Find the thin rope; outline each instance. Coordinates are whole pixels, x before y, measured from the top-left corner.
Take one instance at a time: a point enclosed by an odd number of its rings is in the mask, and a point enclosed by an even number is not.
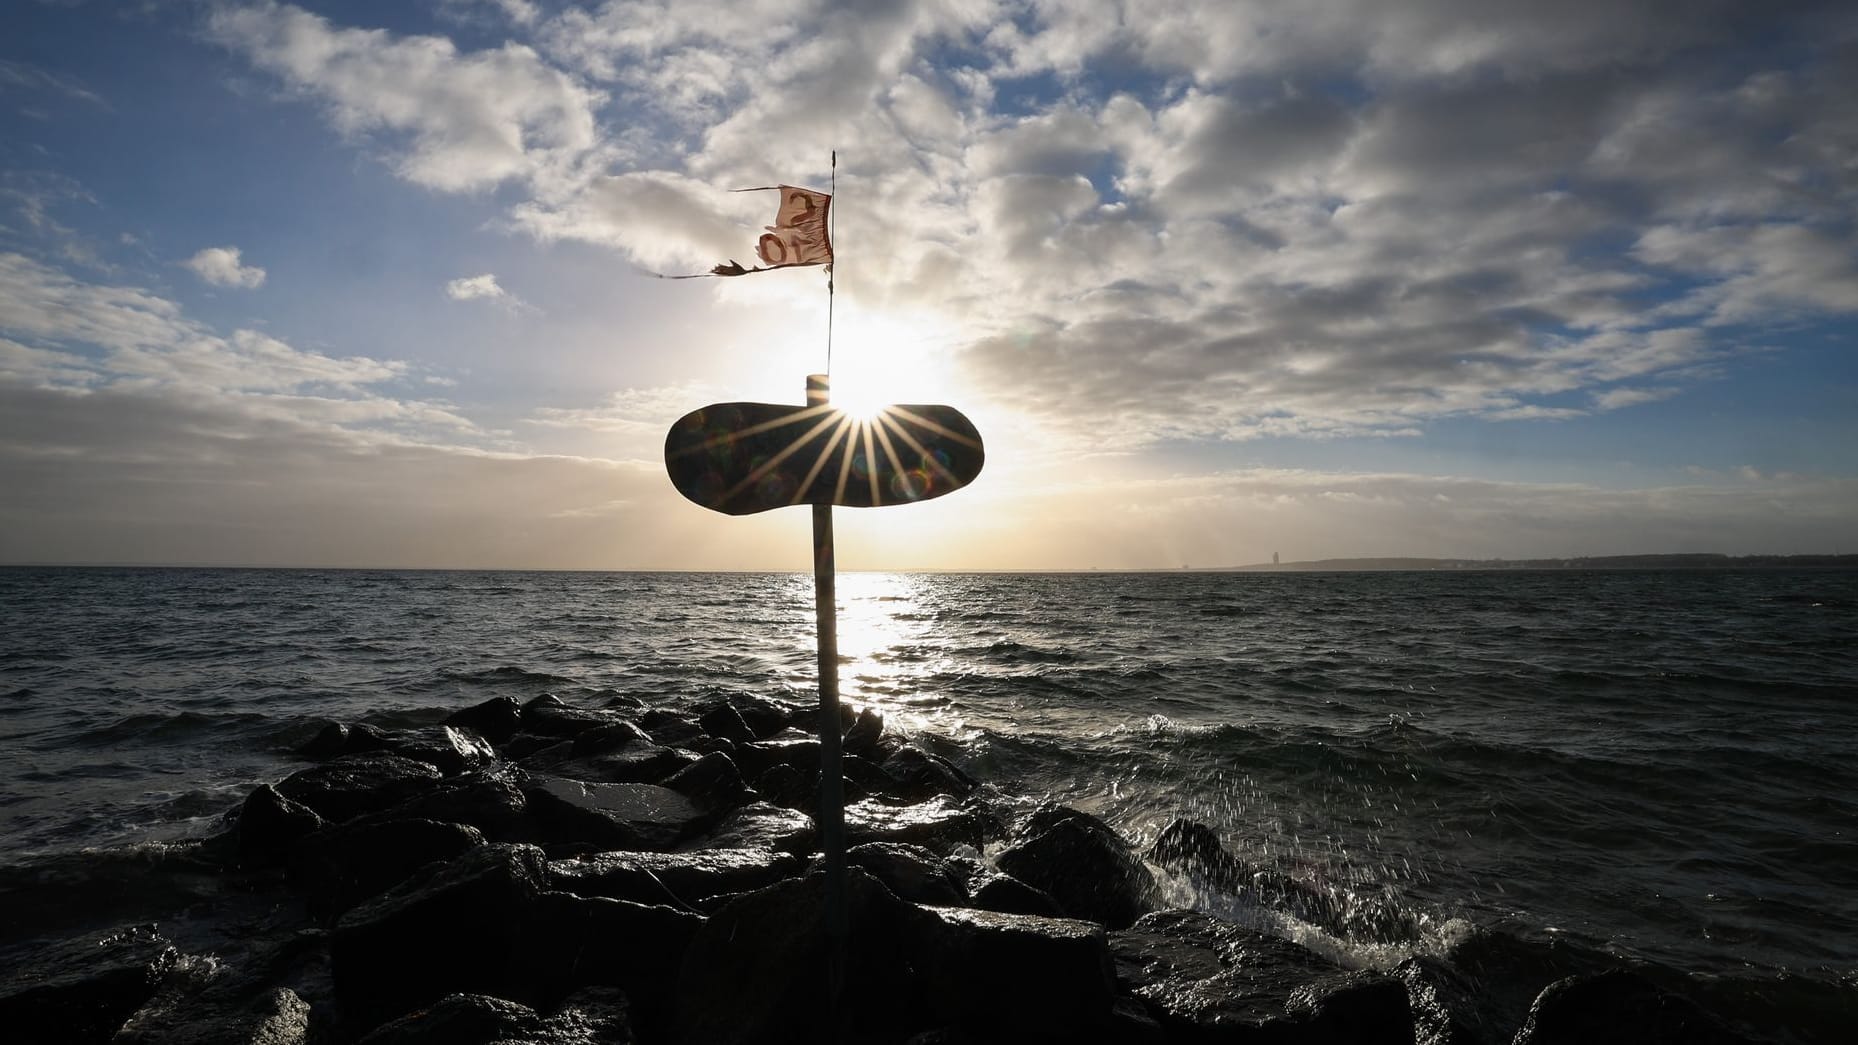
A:
[[[836,267],[836,253],[837,249],[836,226],[837,205],[836,192],[836,149],[831,151],[831,176],[830,180],[831,198],[828,217],[829,223],[828,238],[832,245],[833,265],[828,267],[828,324],[826,344],[826,364],[825,373],[830,379],[833,341],[834,271]]]

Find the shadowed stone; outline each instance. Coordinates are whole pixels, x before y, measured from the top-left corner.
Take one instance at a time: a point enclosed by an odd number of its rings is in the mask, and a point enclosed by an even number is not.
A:
[[[371,822],[354,822],[333,827],[301,839],[292,849],[289,864],[290,883],[305,894],[311,910],[320,918],[332,918],[358,903],[385,891],[431,863],[452,859],[485,842],[477,829],[460,824],[416,819],[399,819]]]
[[[1068,916],[1091,919],[1112,928],[1125,928],[1154,907],[1160,891],[1151,873],[1114,831],[1097,818],[1061,807],[1046,807],[1035,814],[1029,828],[1040,832],[999,853],[994,862],[1003,871],[1052,896]]]
[[[986,834],[988,819],[982,811],[961,804],[946,796],[938,796],[922,803],[900,806],[873,799],[848,804],[845,815],[848,844],[855,845],[871,842],[892,842],[916,844],[941,852],[963,845],[980,847]]]
[[[1730,1031],[1722,1022],[1686,998],[1662,990],[1643,976],[1623,968],[1597,974],[1563,979],[1546,987],[1535,1001],[1513,1045],[1745,1045],[1751,1040]]]
[[[22,965],[0,974],[0,1029],[11,1042],[106,1043],[137,1009],[150,999],[183,956],[150,924],[121,929],[101,937],[87,936],[44,949]]]
[[[688,907],[714,896],[765,888],[800,869],[802,862],[796,855],[765,848],[717,848],[678,853],[609,852],[550,862],[549,882],[553,888],[587,896],[598,896],[649,904],[669,904]]]
[[[742,807],[724,817],[710,833],[687,847],[691,849],[766,849],[802,855],[812,852],[818,846],[818,829],[811,816],[803,812],[763,802],[756,802]]]
[[[689,833],[704,817],[704,811],[683,794],[658,785],[592,783],[559,777],[537,776],[525,792],[536,819],[550,841],[586,843],[606,849],[666,850]]]
[[[250,793],[240,809],[237,825],[239,864],[247,868],[274,866],[282,862],[291,843],[323,827],[323,819],[306,806],[288,799],[269,784],[261,784]]]
[[[391,754],[376,753],[346,756],[293,773],[276,786],[283,796],[308,807],[327,820],[340,821],[399,803],[428,788],[442,776],[437,769],[426,763]]]

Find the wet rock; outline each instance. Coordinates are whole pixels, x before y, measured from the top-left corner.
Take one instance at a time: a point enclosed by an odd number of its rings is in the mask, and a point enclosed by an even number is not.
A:
[[[522,709],[515,699],[505,696],[491,698],[480,703],[454,712],[444,720],[444,724],[463,727],[473,730],[494,744],[501,744],[515,734],[521,726]]]
[[[454,858],[485,842],[479,830],[460,824],[418,819],[395,819],[367,822],[357,821],[323,830],[301,840],[291,851],[289,866],[290,883],[304,894],[313,914],[329,920],[349,908],[392,887],[427,865]]]
[[[695,761],[696,757],[681,750],[655,745],[629,747],[618,752],[565,762],[557,767],[561,774],[589,781],[616,783],[657,783]]]
[[[447,776],[472,771],[486,766],[496,758],[496,753],[487,740],[468,728],[450,725],[438,725],[417,729],[395,731],[387,735],[388,748],[392,753],[431,765]]]
[[[528,775],[514,764],[499,761],[477,770],[437,782],[428,790],[383,812],[381,819],[422,819],[463,824],[476,828],[491,841],[521,841],[528,836],[527,801],[522,789],[528,781]]]
[[[905,746],[893,753],[882,765],[891,792],[909,801],[919,801],[937,795],[964,796],[976,789],[977,783],[946,760],[912,746]]]
[[[1035,814],[1029,828],[1040,831],[1003,851],[994,860],[999,869],[1052,896],[1067,915],[1092,920],[1114,929],[1125,928],[1157,904],[1160,890],[1153,876],[1116,833],[1097,818],[1062,807],[1046,807]]]
[[[1640,974],[1624,969],[1562,979],[1546,987],[1535,1001],[1513,1045],[1749,1045],[1749,1041],[1688,999],[1665,991]]]
[[[1048,894],[1008,875],[995,873],[985,876],[971,886],[970,904],[976,908],[1003,913],[1056,917],[1063,916],[1058,902]]]
[[[744,781],[733,760],[727,754],[713,753],[703,756],[695,762],[681,768],[663,780],[662,785],[689,797],[705,809],[715,812],[734,808],[756,796]]]
[[[275,866],[282,863],[291,843],[323,827],[323,819],[306,806],[285,797],[270,784],[261,784],[250,793],[240,809],[238,819],[238,861],[241,867],[254,868]]]
[[[1480,986],[1445,962],[1427,955],[1417,955],[1403,960],[1391,973],[1405,985],[1414,1021],[1416,1045],[1495,1045],[1510,1041],[1511,1029],[1491,1026],[1478,1003]]]
[[[1109,933],[1109,948],[1121,988],[1144,1001],[1170,1035],[1208,1041],[1274,1041],[1344,1045],[1412,1045],[1413,1023],[1404,987],[1396,980],[1372,974],[1346,972],[1315,953],[1290,942],[1244,929],[1189,910],[1149,913],[1128,930]]]
[[[1095,1038],[1108,1022],[1114,994],[1114,982],[1103,929],[1093,923],[954,908],[927,908],[934,921],[921,933],[925,952],[917,962],[936,1021],[949,1021],[999,1040],[1028,1041],[1068,1041]]]
[[[1611,956],[1560,937],[1541,940],[1525,939],[1503,931],[1478,929],[1453,944],[1444,956],[1446,962],[1477,986],[1472,1008],[1460,1005],[1458,1015],[1476,1028],[1490,1030],[1482,1035],[1488,1043],[1508,1042],[1521,1027],[1542,987],[1559,980],[1601,972],[1617,964]]]
[[[867,707],[859,710],[850,728],[845,731],[842,740],[843,753],[869,758],[876,754],[878,742],[883,735],[884,719],[881,713],[873,708]]]
[[[593,783],[552,776],[536,776],[525,791],[535,820],[547,841],[585,844],[602,849],[667,850],[688,834],[705,818],[704,811],[684,795],[665,787],[648,784]]]
[[[766,849],[802,855],[812,852],[819,844],[817,826],[810,815],[799,811],[762,802],[755,802],[737,809],[720,820],[708,835],[688,845],[689,849]]]
[[[376,753],[344,756],[291,774],[275,787],[283,796],[308,807],[326,820],[341,821],[400,803],[429,788],[442,775],[433,766],[397,755]]]
[[[687,946],[703,924],[702,916],[668,907],[604,898],[586,898],[563,892],[548,892],[541,895],[526,925],[517,960],[525,979],[519,990],[529,999],[547,1003],[586,986],[618,987],[633,1002],[635,1020],[643,1029],[669,1026],[671,1016],[670,999]]]
[[[656,708],[647,710],[639,716],[639,724],[660,743],[669,746],[691,746],[701,738],[709,738],[710,734],[692,717],[665,709]]]
[[[803,773],[816,773],[821,763],[819,743],[816,739],[798,736],[783,737],[738,746],[732,757],[745,777],[756,778],[774,766],[784,765]]]
[[[986,837],[989,819],[983,810],[962,804],[946,796],[938,796],[927,801],[911,805],[894,805],[874,799],[849,804],[845,811],[848,845],[857,845],[872,842],[894,842],[921,845],[934,851],[945,852],[960,846],[980,846]]]
[[[759,738],[735,707],[727,703],[718,703],[701,712],[697,719],[698,726],[709,736],[729,741],[733,744],[747,744]]]
[[[135,1014],[111,1040],[111,1045],[303,1045],[312,1039],[311,1005],[287,986],[263,990],[254,997],[227,996],[210,988],[200,993],[160,998]]]
[[[644,730],[634,723],[622,720],[588,730],[575,736],[570,751],[577,758],[591,755],[656,745],[654,739]]]
[[[1157,865],[1227,892],[1237,892],[1250,883],[1250,873],[1240,860],[1226,849],[1214,829],[1204,824],[1186,819],[1176,819],[1165,827],[1145,855],[1151,861]]]
[[[151,924],[124,928],[103,936],[87,936],[42,950],[25,963],[0,975],[0,1029],[11,1042],[107,1043],[128,1018],[155,994],[182,956]]]
[[[504,758],[530,766],[564,760],[572,756],[572,740],[559,737],[519,732],[500,745],[500,752]]]
[[[390,746],[386,731],[367,724],[328,723],[315,737],[298,749],[297,753],[302,757],[320,761],[348,755],[384,750]]]
[[[920,847],[897,843],[868,843],[851,848],[847,853],[848,866],[857,867],[869,873],[899,898],[918,904],[951,906],[966,903],[967,896],[960,883],[935,854]]]
[[[634,1040],[628,1023],[626,999],[611,991],[578,996],[548,1018],[525,1005],[482,994],[453,994],[430,1006],[384,1024],[360,1040],[356,1045],[628,1045]]]
[[[691,941],[679,976],[676,1000],[678,1040],[713,1045],[773,1045],[830,1040],[841,1029],[840,1040],[895,1039],[929,1024],[922,1012],[919,968],[914,954],[929,916],[893,895],[869,875],[853,869],[848,877],[849,938],[844,966],[843,1029],[824,1025],[822,980],[829,956],[823,924],[824,874],[788,880],[736,899],[712,915]]]
[[[755,739],[765,740],[796,724],[805,723],[809,724],[816,713],[812,708],[786,701],[749,694],[729,694],[726,699],[748,725]]]
[[[524,707],[522,717],[522,732],[538,736],[573,739],[586,732],[627,722],[621,714],[610,711],[573,708],[559,703],[538,705],[532,702]]]
[[[608,852],[549,862],[549,883],[553,888],[585,896],[597,896],[648,904],[667,904],[689,908],[713,896],[757,890],[771,885],[798,871],[803,861],[793,854],[766,848],[718,848],[679,853]]]
[[[337,923],[329,941],[335,988],[344,1011],[370,1025],[457,992],[496,993],[512,980],[511,958],[545,880],[547,863],[539,848],[491,843],[479,847],[446,864],[429,866],[384,894],[346,912]]]
[[[804,810],[814,808],[817,804],[817,794],[811,777],[790,765],[775,764],[754,779],[755,790],[767,801],[784,807]]]

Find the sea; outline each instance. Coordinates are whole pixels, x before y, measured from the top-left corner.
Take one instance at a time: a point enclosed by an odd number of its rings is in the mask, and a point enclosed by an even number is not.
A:
[[[1178,817],[1209,824],[1246,863],[1398,907],[1410,932],[1354,940],[1314,926],[1279,925],[1366,965],[1382,967],[1478,930],[1551,941],[1726,982],[1804,984],[1820,1006],[1858,998],[1858,571],[1480,571],[839,575],[837,584],[842,694],[969,772],[1009,812],[1060,801],[1102,817],[1139,845]],[[733,691],[814,700],[815,618],[810,575],[17,567],[0,569],[0,892],[18,900],[55,878],[42,904],[95,903],[80,880],[111,857],[212,835],[251,788],[302,767],[292,752],[328,721],[420,725],[491,697],[552,695],[589,707],[625,696],[672,708]],[[1238,917],[1241,900],[1175,881],[1175,901]],[[134,877],[117,875],[96,888],[134,894]]]

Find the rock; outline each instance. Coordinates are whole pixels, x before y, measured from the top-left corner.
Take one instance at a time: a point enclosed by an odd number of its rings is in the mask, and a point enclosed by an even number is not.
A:
[[[810,724],[816,713],[812,708],[776,699],[747,694],[729,694],[726,698],[749,727],[755,739],[765,740],[798,723]]]
[[[546,841],[580,843],[602,849],[666,850],[692,832],[705,817],[704,811],[684,795],[664,787],[648,784],[590,783],[561,777],[537,776],[524,793]]]
[[[1526,940],[1506,932],[1479,928],[1453,944],[1444,957],[1449,966],[1477,986],[1473,999],[1456,1010],[1460,1019],[1480,1030],[1480,1036],[1490,1043],[1508,1043],[1523,1024],[1541,988],[1558,980],[1605,971],[1617,963],[1612,957],[1559,936],[1542,940]]]
[[[629,1045],[633,1041],[625,998],[615,991],[580,994],[563,1005],[560,1011],[547,1018],[525,1005],[482,994],[453,994],[430,1006],[384,1024],[360,1040],[356,1045]]]
[[[744,781],[733,760],[727,754],[713,753],[703,756],[695,762],[681,768],[662,781],[663,785],[690,798],[708,811],[719,812],[734,808],[755,797],[754,793]]]
[[[817,825],[807,813],[758,801],[742,807],[724,817],[706,837],[688,844],[687,849],[767,849],[801,855],[814,851],[819,844]]]
[[[521,713],[521,732],[541,736],[571,739],[590,730],[627,721],[619,712],[574,708],[552,695],[543,695],[523,705]]]
[[[655,746],[655,740],[637,725],[629,721],[622,720],[581,732],[573,738],[571,753],[577,758],[619,750]]]
[[[261,784],[250,793],[240,809],[238,817],[238,863],[245,868],[271,867],[282,863],[290,845],[297,840],[321,828],[324,820],[306,806],[285,797],[270,784]]]
[[[1092,920],[1114,929],[1126,928],[1158,903],[1159,888],[1152,875],[1118,835],[1102,821],[1083,813],[1061,807],[1049,807],[1034,815],[1034,826],[1044,830],[999,853],[994,862],[999,869],[1052,896],[1067,915]]]
[[[418,819],[394,819],[366,822],[355,821],[310,835],[293,847],[289,862],[290,883],[305,894],[311,910],[320,918],[331,919],[347,909],[394,886],[422,868],[437,861],[450,860],[485,842],[479,830],[460,824]]]
[[[448,776],[479,769],[495,760],[496,753],[487,740],[468,728],[450,725],[437,725],[418,729],[395,731],[387,735],[388,749],[394,753],[432,766]]]
[[[795,736],[784,736],[780,738],[739,745],[732,757],[745,777],[758,777],[774,765],[786,765],[804,774],[816,774],[821,763],[820,747],[817,739]]]
[[[455,992],[497,992],[513,979],[512,955],[545,881],[547,863],[541,851],[533,846],[490,843],[479,847],[448,863],[428,867],[382,895],[348,911],[335,925],[330,948],[336,992],[345,1012],[367,1024],[390,1018]]]
[[[918,904],[951,906],[965,904],[967,896],[960,883],[932,852],[920,847],[897,843],[868,843],[851,848],[847,853],[848,866],[860,868],[869,873],[899,898]]]
[[[942,853],[959,846],[980,846],[986,837],[989,820],[983,810],[961,804],[946,796],[937,796],[931,800],[911,805],[898,806],[871,799],[848,804],[845,811],[848,845],[857,845],[872,842],[894,842],[920,845]]]
[[[275,787],[283,796],[308,807],[324,819],[340,821],[398,804],[427,789],[441,774],[433,766],[397,755],[376,753],[344,756],[291,774]]]
[[[44,949],[21,966],[8,970],[0,981],[0,1029],[9,1041],[70,1043],[74,1045],[108,1042],[127,1019],[152,997],[183,956],[151,924],[122,928],[103,937],[86,936]]]
[[[766,848],[718,848],[679,853],[608,852],[549,862],[548,881],[552,888],[586,896],[596,896],[649,904],[667,904],[689,908],[710,897],[764,888],[798,871],[803,862],[795,855]]]
[[[774,764],[754,779],[754,789],[766,800],[774,804],[793,809],[808,810],[816,807],[818,800],[817,791],[808,775],[789,765]]]
[[[1416,1045],[1498,1045],[1511,1041],[1511,1029],[1491,1026],[1478,1004],[1479,985],[1443,961],[1427,955],[1415,955],[1404,960],[1391,971],[1405,986],[1413,1015]]]
[[[481,831],[491,841],[520,841],[528,838],[527,801],[522,789],[528,783],[528,775],[516,765],[499,761],[474,771],[439,781],[428,790],[379,814],[381,819],[424,819],[468,825]]]
[[[661,708],[654,708],[646,711],[640,715],[639,722],[659,743],[671,746],[690,746],[700,738],[711,737],[695,719],[686,715]]]
[[[698,715],[697,724],[709,736],[725,740],[738,745],[756,741],[758,737],[735,707],[727,703],[717,703]]]
[[[594,782],[625,783],[657,783],[698,759],[694,756],[681,750],[655,745],[635,745],[616,753],[599,755],[564,763],[557,768],[562,774]]]
[[[1207,825],[1187,819],[1176,819],[1165,827],[1145,855],[1151,861],[1157,865],[1227,892],[1237,892],[1250,882],[1250,873],[1238,858],[1225,849],[1217,833]]]
[[[845,731],[842,740],[843,753],[869,758],[875,754],[879,739],[883,736],[884,720],[882,713],[873,708],[867,707],[859,710],[850,728]]]
[[[1017,1041],[1066,1041],[1095,1039],[1108,1021],[1114,996],[1114,981],[1103,929],[1093,923],[954,908],[927,908],[936,921],[924,934],[927,953],[917,961],[936,1021],[948,1020],[993,1038]]]
[[[1192,911],[1166,911],[1146,915],[1127,930],[1109,933],[1109,946],[1120,986],[1145,1002],[1171,1036],[1200,1041],[1276,1041],[1331,1045],[1412,1045],[1413,1020],[1403,985],[1389,977],[1344,971],[1317,954],[1288,941],[1255,932]]]
[[[1624,969],[1616,969],[1596,974],[1566,978],[1550,985],[1536,998],[1523,1025],[1514,1040],[1514,1045],[1749,1045],[1749,1039],[1730,1031],[1726,1025],[1686,998],[1664,991],[1640,974]]]
[[[110,1040],[112,1045],[304,1045],[311,1040],[311,1005],[287,986],[261,991],[254,997],[227,997],[209,986],[205,991],[166,997],[167,991],[137,1013]]]
[[[881,766],[889,784],[889,790],[906,800],[919,801],[937,795],[963,796],[975,790],[977,783],[946,760],[911,746],[905,746],[893,753]]]
[[[329,723],[313,738],[296,752],[302,757],[320,761],[348,755],[384,750],[389,746],[386,732],[374,726],[362,724]]]
[[[678,1040],[709,1045],[772,1045],[830,1040],[842,1029],[839,1040],[878,1040],[896,1038],[927,1025],[922,1012],[920,970],[914,960],[928,915],[894,896],[869,875],[853,869],[848,877],[848,936],[840,1028],[828,1026],[823,1015],[828,949],[823,923],[824,874],[788,880],[738,898],[712,915],[690,942],[678,980],[676,1003]]]
[[[1050,917],[1062,917],[1062,911],[1057,901],[1048,894],[1008,875],[995,873],[986,876],[971,886],[970,904],[977,908],[1002,913],[1021,914]]]
[[[641,1028],[654,1030],[670,1025],[670,1000],[687,946],[703,924],[703,917],[669,907],[604,898],[586,898],[563,892],[546,892],[541,896],[524,929],[517,962],[525,980],[519,989],[529,998],[547,1003],[585,986],[618,987],[633,1003],[634,1017]]]
[[[444,720],[444,724],[463,727],[473,730],[494,744],[501,744],[515,734],[521,726],[522,709],[514,699],[506,696],[498,696],[454,712]]]

